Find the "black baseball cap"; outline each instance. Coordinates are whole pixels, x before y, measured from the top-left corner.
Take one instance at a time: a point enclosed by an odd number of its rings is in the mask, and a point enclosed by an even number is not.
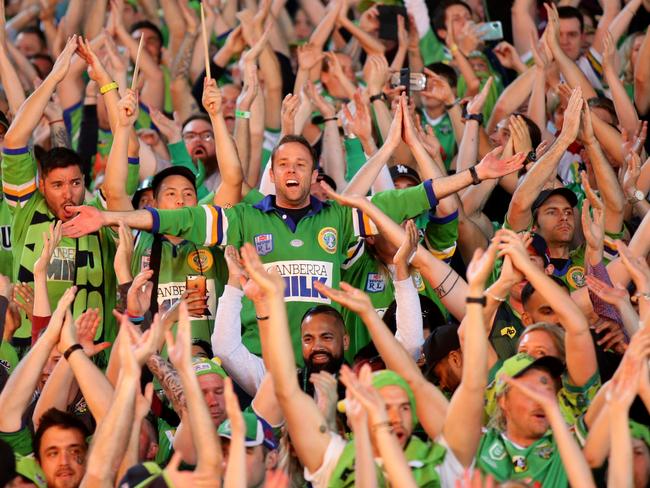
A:
[[[156,195],[157,192],[164,179],[170,176],[177,175],[187,178],[191,183],[196,192],[196,177],[194,173],[188,168],[181,166],[172,166],[167,168],[166,168],[156,174],[153,178],[151,182],[151,187]]]
[[[551,197],[555,195],[559,195],[565,198],[572,207],[576,207],[578,203],[578,199],[574,192],[564,187],[557,188],[548,190],[543,190],[538,196],[533,203],[531,209],[534,214],[542,204]]]
[[[318,182],[324,181],[335,191],[337,190],[337,186],[334,180],[330,176],[326,174],[322,168],[323,167],[318,167],[317,183]]]
[[[458,335],[458,326],[454,324],[445,324],[433,329],[428,337],[425,341],[423,347],[423,351],[425,358],[427,371],[431,372],[435,366],[451,352],[460,349],[460,343]]]
[[[419,174],[412,168],[406,165],[402,164],[396,164],[389,169],[390,174],[393,181],[400,177],[402,177],[410,179],[417,184],[421,184],[421,180]]]

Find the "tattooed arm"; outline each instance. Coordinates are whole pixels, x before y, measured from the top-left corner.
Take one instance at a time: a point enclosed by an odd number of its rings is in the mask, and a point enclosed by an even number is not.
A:
[[[52,148],[58,147],[62,147],[70,149],[71,147],[70,139],[63,119],[59,119],[61,120],[50,123],[50,139]]]
[[[176,56],[172,65],[171,74],[171,93],[174,110],[178,112],[180,120],[186,120],[191,114],[199,111],[199,107],[195,99],[192,95],[189,77],[189,74],[195,43],[198,37],[198,32],[192,32],[188,31],[184,36]]]
[[[154,354],[147,361],[147,366],[151,372],[159,381],[167,397],[171,402],[174,410],[180,417],[186,408],[186,401],[178,372],[174,369],[168,361],[164,360],[161,356]]]

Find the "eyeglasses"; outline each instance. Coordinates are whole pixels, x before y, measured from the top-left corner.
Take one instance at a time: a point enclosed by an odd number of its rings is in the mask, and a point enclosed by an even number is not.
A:
[[[209,131],[199,133],[191,132],[182,133],[182,137],[185,142],[189,142],[194,140],[198,138],[205,142],[209,142],[213,141],[214,137],[213,133]]]

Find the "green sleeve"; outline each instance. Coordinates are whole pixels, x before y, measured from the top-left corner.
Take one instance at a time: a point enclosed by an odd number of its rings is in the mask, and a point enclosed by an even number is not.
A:
[[[424,238],[428,250],[437,258],[446,262],[449,262],[455,253],[458,237],[458,212],[456,212],[444,217],[439,217],[431,216],[425,229]]]
[[[8,433],[4,432],[0,432],[0,439],[8,443],[14,452],[23,456],[27,456],[33,452],[32,437],[28,427],[25,427],[16,432]]]
[[[27,147],[11,149],[4,146],[2,154],[1,172],[2,176],[2,183],[4,195],[9,208],[13,212],[18,207],[23,207],[37,191],[36,178],[37,165],[34,157],[32,153]]]
[[[168,234],[183,238],[198,245],[211,246],[228,244],[228,235],[232,232],[236,232],[235,227],[238,219],[235,207],[226,210],[214,205],[204,205],[196,207],[186,207],[181,209],[167,210],[147,209],[153,217],[152,233]]]
[[[446,53],[444,44],[438,39],[432,29],[429,29],[425,35],[420,39],[419,44],[421,55],[425,66],[435,62],[441,62],[450,59]]]
[[[359,170],[365,164],[366,160],[364,152],[361,143],[358,138],[346,138],[345,141],[346,165],[346,173],[345,177],[347,181],[350,181]]]
[[[66,128],[70,137],[72,148],[76,151],[78,148],[80,131],[83,114],[83,104],[81,99],[79,102],[68,108],[63,110],[63,117]]]
[[[562,377],[562,387],[558,393],[558,398],[560,409],[565,419],[569,424],[573,424],[581,415],[585,413],[596,394],[601,386],[600,374],[597,371],[587,382],[585,385],[579,387],[572,384],[566,374]]]
[[[133,196],[136,191],[139,183],[139,176],[140,164],[139,158],[128,158],[128,166],[126,186],[126,191],[129,196]]]
[[[5,367],[9,375],[17,365],[19,361],[18,355],[14,347],[10,343],[6,341],[2,341],[0,344],[0,367]]]
[[[251,205],[255,205],[265,198],[265,195],[255,188],[252,188],[242,200],[242,204],[243,203]]]
[[[422,183],[414,187],[402,190],[389,190],[378,193],[372,197],[372,203],[374,204],[394,221],[401,223],[404,219],[413,218],[433,208],[437,205],[438,201],[434,193],[432,180],[427,180]]]

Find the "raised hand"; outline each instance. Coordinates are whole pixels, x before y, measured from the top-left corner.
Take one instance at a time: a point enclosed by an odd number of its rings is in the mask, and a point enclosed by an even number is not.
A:
[[[311,81],[307,81],[305,84],[303,89],[305,93],[310,101],[316,108],[324,118],[330,118],[336,116],[336,111],[333,105],[324,98]],[[346,111],[346,118],[348,114]],[[346,110],[344,107],[344,111]]]
[[[237,106],[240,110],[249,111],[252,104],[259,91],[259,82],[257,70],[257,66],[255,62],[249,62],[245,61],[243,69],[243,87],[241,92],[237,99]]]
[[[118,101],[118,121],[120,126],[129,128],[133,126],[137,119],[139,111],[138,98],[137,92],[129,88],[126,90],[126,94]]]
[[[638,257],[633,255],[627,246],[622,241],[618,240],[616,242],[620,257],[627,270],[635,284],[636,288],[639,293],[650,293],[650,268],[647,263],[645,257]]]
[[[300,103],[300,94],[294,94],[288,93],[282,101],[281,114],[282,134],[293,134],[295,130],[295,119]]]
[[[68,211],[72,213],[77,212],[77,215],[72,219],[63,223],[62,228],[63,236],[77,238],[98,231],[103,225],[102,212],[96,208],[91,206],[73,206],[71,207],[67,207]]]
[[[525,382],[520,378],[513,378],[505,375],[501,378],[512,387],[516,388],[526,395],[527,397],[541,406],[545,413],[558,408],[557,397],[555,390],[551,387],[541,385],[534,387]]]
[[[521,72],[523,67],[525,70],[525,66],[520,59],[516,49],[511,44],[506,41],[502,41],[493,48],[494,53],[503,67]]]
[[[485,251],[479,248],[476,249],[472,258],[467,268],[466,274],[468,282],[471,288],[484,288],[487,279],[494,268],[494,264],[497,252],[497,245],[493,241]]]
[[[416,113],[416,123],[415,125],[418,137],[420,141],[424,146],[427,151],[432,157],[437,158],[441,157],[441,145],[437,137],[433,128],[429,125],[423,126],[421,122],[421,117]]]
[[[644,145],[647,135],[648,124],[647,121],[639,121],[636,132],[633,134],[629,134],[625,128],[622,129],[623,147],[623,151],[626,155],[634,152],[640,155]]]
[[[526,157],[525,153],[518,153],[509,158],[503,159],[498,158],[503,148],[499,146],[488,153],[475,167],[479,179],[483,180],[501,177],[517,171],[523,167],[523,163]]]
[[[33,321],[34,301],[34,289],[29,285],[25,283],[16,283],[13,287],[13,297],[12,302],[20,309],[24,311],[29,321]]]
[[[272,296],[284,296],[285,284],[284,280],[274,268],[269,271],[265,269],[253,245],[246,242],[240,251],[244,267],[250,279],[254,281],[265,294]]]
[[[424,68],[424,72],[428,80],[426,89],[420,92],[420,97],[429,98],[448,105],[454,102],[455,98],[454,92],[445,78],[436,74],[427,68]]]
[[[131,264],[134,247],[134,240],[133,235],[129,227],[122,223],[119,224],[118,231],[118,241],[114,259],[114,265],[119,284],[122,284],[132,280],[131,269]]]
[[[528,154],[533,149],[529,129],[521,116],[512,115],[509,119],[509,126],[513,144],[513,148],[516,153]]]
[[[188,2],[184,2],[180,1],[182,2],[178,2],[178,6],[181,11],[182,16],[185,23],[185,29],[188,34],[197,34],[199,27],[199,19],[197,14],[195,10],[190,7]]]
[[[344,195],[338,193],[333,190],[325,181],[320,181],[321,186],[327,195],[329,199],[335,201],[340,204],[348,207],[361,208],[365,206],[368,202],[365,196],[348,194]]]
[[[150,116],[155,125],[166,139],[168,144],[176,143],[182,140],[182,125],[180,119],[179,121],[177,112],[173,113],[174,120],[170,119],[157,109],[150,107]]]
[[[154,271],[151,269],[144,269],[135,276],[127,294],[127,300],[126,305],[128,313],[134,316],[142,316],[149,310],[150,306],[151,297],[153,289],[153,283],[150,281],[153,276]]]
[[[215,117],[222,111],[222,95],[220,90],[218,87],[215,79],[206,77],[204,80],[204,86],[202,100],[203,107],[205,108],[210,117]]]
[[[65,77],[68,71],[72,57],[75,53],[78,47],[78,36],[75,34],[69,38],[61,54],[59,55],[50,72],[48,78],[53,80],[57,83],[61,82]]]
[[[614,287],[592,275],[587,274],[585,277],[588,289],[605,302],[614,306],[619,307],[624,303],[630,301],[630,296],[626,288]]]
[[[581,116],[581,126],[579,134],[579,138],[583,143],[585,145],[591,144],[597,142],[593,131],[591,111],[586,101],[583,101],[582,111]]]
[[[369,364],[362,365],[358,379],[353,371],[346,365],[342,365],[340,377],[341,381],[351,393],[354,398],[361,404],[366,411],[371,426],[375,426],[389,421],[384,399],[372,385],[372,372]]]
[[[88,65],[87,71],[90,79],[96,82],[100,86],[110,82],[111,80],[110,76],[101,62],[93,50],[88,40],[81,37],[79,37],[78,44],[77,53]]]
[[[605,228],[604,215],[604,206],[601,200],[591,187],[586,173],[582,172],[582,180],[587,198],[583,203],[581,219],[582,223],[583,232],[589,249],[596,254],[601,259],[602,257]],[[590,214],[590,207],[593,208],[593,215]],[[591,263],[595,265],[599,263]]]
[[[321,372],[311,374],[309,380],[314,386],[316,394],[315,397],[316,404],[321,412],[328,421],[335,423],[336,408],[338,399],[337,384],[337,380],[332,374],[325,371],[319,371]]]
[[[604,70],[612,70],[613,72],[617,72],[616,63],[617,54],[615,44],[610,31],[608,29],[605,33],[605,36],[603,40],[603,61],[602,65]]]
[[[390,75],[389,66],[387,61],[384,55],[372,54],[374,55],[369,55],[363,68],[364,79],[366,82],[369,95],[372,96],[381,93]]]
[[[297,56],[299,69],[309,71],[320,63],[324,59],[324,54],[321,48],[316,45],[311,43],[307,43],[297,48]]]
[[[483,108],[491,87],[493,82],[493,78],[494,77],[490,76],[479,93],[472,98],[467,105],[467,114],[477,114],[482,113]]]
[[[379,13],[376,4],[362,13],[359,22],[359,27],[364,31],[369,33],[373,33],[378,31],[379,27]],[[347,11],[345,12],[341,12],[341,15],[347,15]]]
[[[413,220],[408,220],[404,226],[405,234],[401,244],[393,258],[393,263],[407,273],[408,267],[417,249],[419,241],[419,235],[417,227]]]
[[[66,319],[66,314],[70,314],[70,327],[74,328],[72,321],[72,317],[69,311],[70,306],[74,301],[77,290],[76,286],[72,286],[65,291],[59,300],[56,308],[52,314],[48,325],[42,337],[48,337],[55,342],[58,342],[64,326],[64,319]],[[60,352],[64,352],[66,349],[60,350]],[[70,345],[74,344],[73,341]]]
[[[621,168],[620,173],[622,176],[621,186],[625,195],[628,199],[634,196],[634,194],[637,190],[637,185],[641,170],[641,163],[639,155],[635,152],[630,152],[626,158]]]
[[[168,356],[175,368],[180,372],[187,372],[191,371],[191,329],[188,311],[185,303],[181,301],[179,308],[178,328],[175,339],[170,330],[165,332],[167,346]]]
[[[403,93],[397,100],[397,104],[389,130],[384,143],[388,147],[394,149],[400,144],[403,134],[403,123],[405,116],[406,97]],[[406,117],[408,117],[407,113]]]
[[[362,316],[368,313],[374,312],[374,308],[368,295],[362,291],[344,282],[340,282],[340,291],[330,287],[318,281],[314,281],[313,286],[322,294],[350,310]]]
[[[161,344],[165,332],[165,328],[159,314],[156,314],[149,329],[143,333],[134,325],[130,323],[126,315],[123,315],[121,319],[121,328],[126,329],[131,339],[133,346],[133,350],[134,356],[138,364],[142,367],[146,363],[150,356],[158,352],[158,345]]]
[[[40,256],[34,264],[33,271],[35,275],[45,276],[50,262],[52,258],[54,251],[60,243],[62,236],[62,221],[58,221],[55,223],[50,224],[48,232],[43,232],[43,248]]]
[[[89,308],[79,316],[75,322],[76,336],[79,343],[83,348],[85,354],[89,357],[91,357],[108,348],[112,344],[109,342],[104,342],[97,344],[94,343],[94,339],[98,328],[101,322],[101,317],[98,309]]]
[[[224,256],[228,270],[228,284],[235,286],[240,286],[240,281],[244,276],[244,272],[243,268],[241,264],[241,258],[238,252],[234,246],[229,245],[225,247]]]
[[[513,265],[522,272],[525,272],[526,266],[531,266],[531,261],[523,241],[529,237],[526,233],[522,236],[508,229],[500,229],[495,235],[493,239],[497,244],[498,254],[499,257],[510,256]]]
[[[583,104],[582,91],[580,87],[573,89],[571,96],[568,101],[567,107],[564,112],[564,119],[562,128],[559,139],[562,139],[565,144],[571,144],[576,138],[580,129],[581,115],[581,109]]]

